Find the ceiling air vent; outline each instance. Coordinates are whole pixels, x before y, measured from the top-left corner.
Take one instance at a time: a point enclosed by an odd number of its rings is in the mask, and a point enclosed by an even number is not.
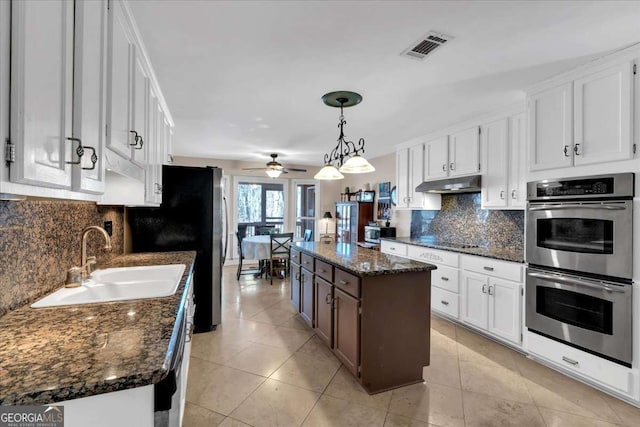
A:
[[[433,53],[437,49],[452,39],[453,37],[431,31],[403,52],[402,55],[416,60],[424,60],[428,55]]]

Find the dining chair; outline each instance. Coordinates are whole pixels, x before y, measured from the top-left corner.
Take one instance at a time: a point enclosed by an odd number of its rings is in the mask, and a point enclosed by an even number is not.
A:
[[[238,259],[237,276],[237,280],[239,280],[241,275],[248,274],[256,274],[256,275],[261,273],[261,268],[252,266],[249,268],[243,269],[243,264],[244,256],[242,248],[242,241],[244,237],[239,230],[236,234],[238,245]]]
[[[304,236],[304,241],[308,241],[306,242],[312,241],[312,237],[313,233],[311,229],[305,229]]]
[[[273,234],[277,231],[275,226],[256,226],[255,229],[255,234],[258,235],[266,235]]]
[[[290,253],[290,249],[293,239],[293,233],[276,233],[270,235],[270,258],[269,262],[270,276],[270,283],[272,286],[273,280],[274,272],[282,273],[284,278],[286,275],[289,267]]]

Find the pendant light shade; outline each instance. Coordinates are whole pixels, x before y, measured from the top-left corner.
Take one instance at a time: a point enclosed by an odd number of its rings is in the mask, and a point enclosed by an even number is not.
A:
[[[320,170],[314,177],[314,179],[321,180],[334,180],[343,179],[344,175],[341,174],[339,170],[332,165],[327,165],[320,169]]]
[[[354,174],[374,172],[375,169],[366,159],[359,155],[355,155],[349,158],[339,170],[339,172],[344,173],[349,173]]]

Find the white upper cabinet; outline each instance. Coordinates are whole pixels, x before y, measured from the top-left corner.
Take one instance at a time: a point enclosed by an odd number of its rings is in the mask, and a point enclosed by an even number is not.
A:
[[[508,119],[505,118],[482,126],[482,141],[484,156],[483,162],[485,166],[485,172],[482,178],[482,207],[506,207],[508,203],[508,169],[509,137]]]
[[[149,161],[145,166],[145,190],[144,199],[146,204],[154,204],[159,203],[158,199],[159,189],[156,176],[157,170],[154,160],[155,150],[158,138],[159,107],[158,100],[155,90],[151,87],[149,98],[149,132],[146,144]]]
[[[79,161],[75,151],[78,147],[78,143],[69,139],[72,135],[73,53],[73,31],[74,19],[73,2],[61,0],[12,1],[11,100],[11,143],[15,146],[16,160],[10,167],[10,179],[14,182],[69,189],[72,185],[72,161]]]
[[[578,78],[572,81],[534,93],[529,95],[529,170],[533,171],[578,166],[630,159],[634,156],[632,120],[633,104],[633,64],[630,60]]]
[[[396,153],[396,162],[397,186],[396,190],[397,200],[397,208],[409,208],[409,178],[411,174],[409,167],[409,151],[408,147],[403,149],[399,149]]]
[[[513,208],[524,209],[526,206],[526,149],[526,130],[525,113],[520,113],[509,118],[509,146],[510,154],[508,192],[508,205]]]
[[[632,103],[633,64],[629,61],[616,66],[576,80],[574,84],[574,165],[582,165],[621,160],[632,158],[632,130],[631,125]]]
[[[442,178],[446,178],[448,175],[448,152],[448,136],[444,136],[425,143],[424,164],[425,168],[424,175],[425,180],[430,180]]]
[[[133,161],[142,166],[143,166],[149,161],[148,157],[149,133],[149,117],[150,113],[149,98],[149,81],[136,49],[134,51],[133,89],[132,110],[133,114],[131,131],[136,132],[131,134],[134,138],[132,144]]]
[[[411,208],[415,208],[419,209],[423,207],[422,203],[423,201],[423,193],[416,192],[415,189],[418,185],[422,183],[424,179],[423,174],[424,144],[419,144],[409,148],[409,174],[408,192],[409,196],[408,205]]]
[[[567,83],[529,96],[530,147],[529,162],[530,171],[567,167],[572,165],[572,152],[573,148],[572,139],[572,83]]]
[[[109,79],[108,110],[107,114],[108,134],[106,143],[107,147],[128,160],[132,155],[132,146],[135,142],[135,134],[131,133],[132,122],[131,124],[132,112],[133,66],[135,46],[132,41],[121,2],[112,2],[109,18]]]
[[[479,127],[475,126],[474,127],[452,134],[449,138],[449,176],[453,177],[472,174],[480,172],[480,161],[479,156],[480,152],[479,145],[479,138],[480,134]]]
[[[106,107],[106,63],[107,17],[108,13],[106,0],[75,2],[74,90],[73,107],[73,137],[80,139],[84,148],[84,154],[79,165],[73,167],[73,190],[101,194],[104,190],[105,171],[103,155],[105,141]]]

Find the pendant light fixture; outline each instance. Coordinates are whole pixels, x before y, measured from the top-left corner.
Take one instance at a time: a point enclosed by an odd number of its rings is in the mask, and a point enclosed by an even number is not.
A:
[[[339,126],[340,132],[336,147],[329,153],[324,155],[324,167],[313,178],[320,180],[333,180],[345,178],[341,173],[365,173],[374,172],[375,168],[363,157],[359,154],[364,153],[364,146],[365,142],[364,138],[360,138],[357,145],[351,141],[345,139],[343,127],[346,123],[343,113],[343,108],[359,104],[363,97],[358,93],[347,91],[337,91],[325,94],[322,98],[323,102],[328,106],[336,108],[340,108]]]

